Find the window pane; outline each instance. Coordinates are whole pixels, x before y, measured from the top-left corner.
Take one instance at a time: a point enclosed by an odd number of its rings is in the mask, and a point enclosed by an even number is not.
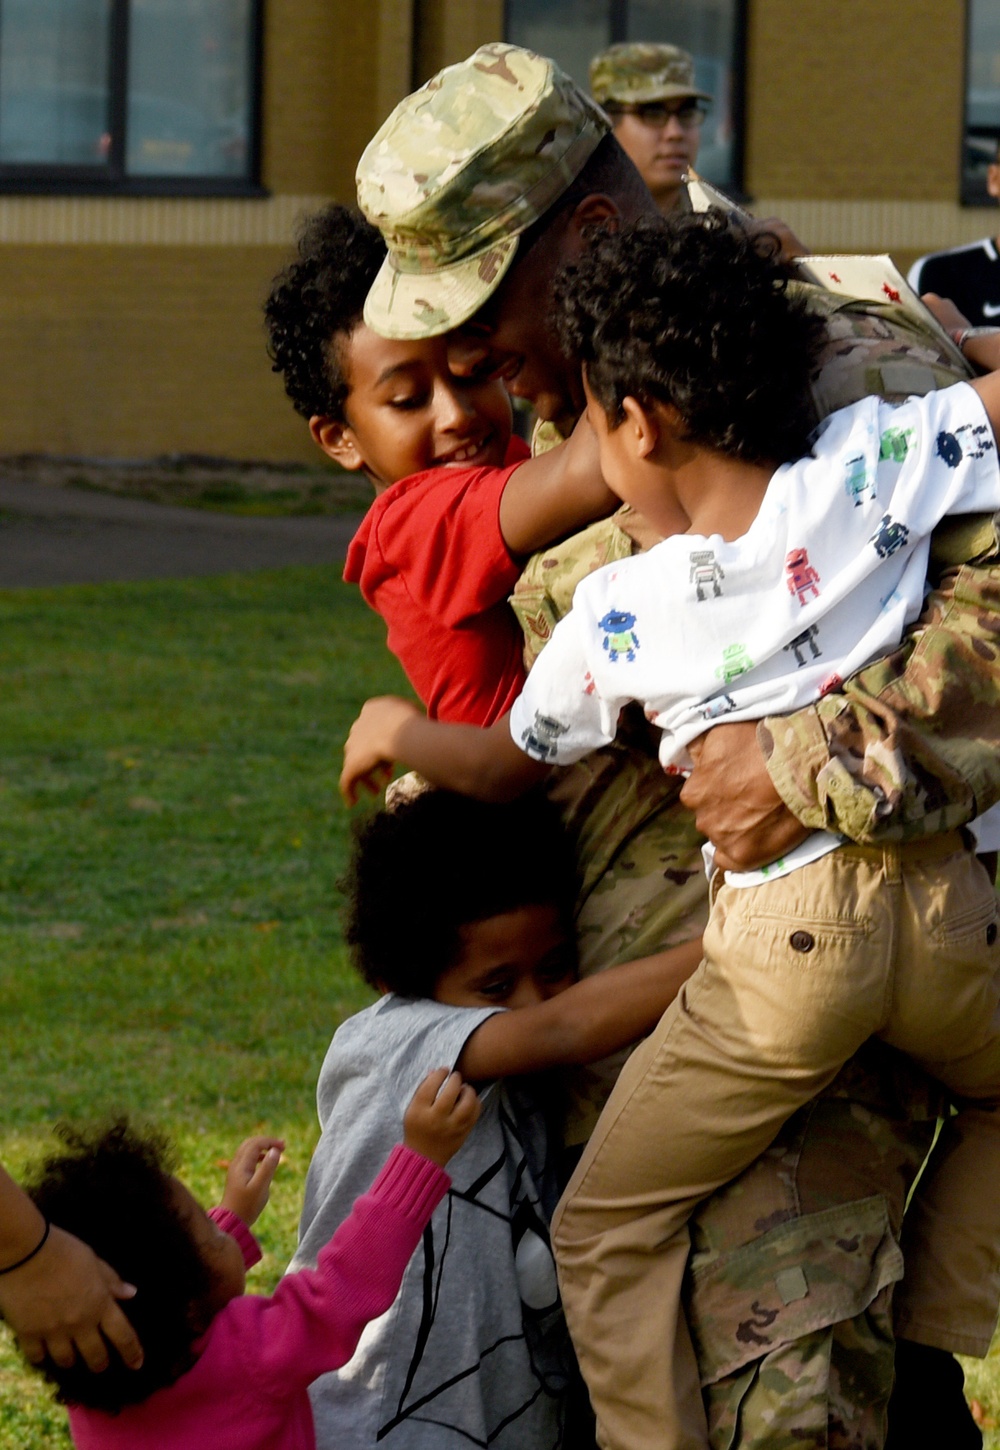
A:
[[[0,9],[0,162],[97,166],[106,161],[108,149],[109,107],[108,83],[110,0],[4,0]]]
[[[250,162],[252,0],[133,0],[130,11],[126,170],[130,175],[199,176],[247,176]]]
[[[735,29],[734,0],[629,0],[627,39],[659,41],[679,45],[694,57],[696,85],[714,97],[710,112],[704,123],[696,165],[698,172],[716,184],[725,185],[733,176],[733,141],[732,102]]]
[[[609,0],[508,0],[506,38],[511,42],[556,60],[584,89],[588,89],[588,68],[591,57],[611,43]]]
[[[987,204],[986,172],[996,153],[997,139],[1000,135],[1000,3],[996,0],[970,0],[969,9],[965,142],[963,150],[963,200]]]
[[[629,0],[623,7],[608,0],[507,0],[506,39],[553,58],[587,89],[590,58],[614,40],[649,40],[678,44],[693,54],[697,87],[713,94],[714,103],[703,127],[697,168],[707,179],[722,185],[735,181],[735,170],[732,99],[736,8],[740,0]],[[612,34],[613,10],[625,15],[625,33]]]

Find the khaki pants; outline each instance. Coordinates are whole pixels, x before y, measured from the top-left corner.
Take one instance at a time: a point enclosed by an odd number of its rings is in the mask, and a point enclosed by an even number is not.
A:
[[[905,1312],[913,1325],[939,1323],[950,1344],[947,1316],[972,1305],[971,1338],[988,1340],[996,1312],[1000,1231],[1000,1134],[987,1107],[1000,1096],[1000,950],[995,893],[983,869],[955,833],[892,849],[848,846],[760,888],[720,888],[705,936],[705,959],[651,1037],[635,1051],[622,1073],[556,1214],[552,1234],[567,1316],[607,1450],[686,1450],[706,1444],[694,1359],[680,1307],[691,1212],[698,1202],[740,1172],[766,1148],[789,1115],[824,1088],[861,1044],[873,1035],[909,1054],[960,1098],[979,1101],[958,1115],[952,1141],[918,1196],[929,1205],[908,1235],[917,1279]]]

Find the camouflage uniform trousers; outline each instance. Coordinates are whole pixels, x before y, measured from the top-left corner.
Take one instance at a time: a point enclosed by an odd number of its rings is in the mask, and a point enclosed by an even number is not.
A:
[[[899,1239],[907,1195],[931,1147],[940,1114],[948,1110],[940,1089],[891,1048],[867,1043],[823,1094],[797,1112],[763,1156],[702,1206],[692,1223],[692,1248],[685,1287],[685,1304],[701,1375],[712,1450],[748,1450],[880,1450],[885,1437],[885,1412],[893,1377],[893,1293],[904,1271]]]

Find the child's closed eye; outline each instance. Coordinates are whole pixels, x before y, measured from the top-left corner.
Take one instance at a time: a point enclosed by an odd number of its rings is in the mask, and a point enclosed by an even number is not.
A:
[[[426,393],[422,392],[408,395],[394,397],[387,400],[387,405],[392,408],[405,411],[416,410],[427,405],[428,397]]]

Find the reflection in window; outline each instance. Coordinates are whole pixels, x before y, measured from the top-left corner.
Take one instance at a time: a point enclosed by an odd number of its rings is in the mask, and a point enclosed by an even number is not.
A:
[[[1000,136],[1000,7],[995,0],[969,0],[966,83],[966,105],[963,156],[962,200],[969,204],[992,204],[986,190],[986,175],[989,165],[996,159],[997,141]]]
[[[4,0],[0,12],[0,162],[96,167],[106,163],[109,138],[109,55],[111,0]]]
[[[619,40],[649,40],[679,45],[694,56],[696,84],[715,98],[704,125],[697,165],[698,172],[717,184],[738,190],[741,178],[737,123],[741,74],[741,0],[607,0],[506,0],[506,39],[556,59],[585,89],[588,85],[588,64],[594,53]]]
[[[162,175],[237,176],[245,173],[249,148],[249,104],[251,87],[250,0],[134,0],[130,13],[126,169],[131,175]]]
[[[257,54],[261,0],[0,0],[0,178],[8,189],[46,190],[53,182],[58,188],[184,190],[183,184],[234,191],[252,181],[256,164]]]

